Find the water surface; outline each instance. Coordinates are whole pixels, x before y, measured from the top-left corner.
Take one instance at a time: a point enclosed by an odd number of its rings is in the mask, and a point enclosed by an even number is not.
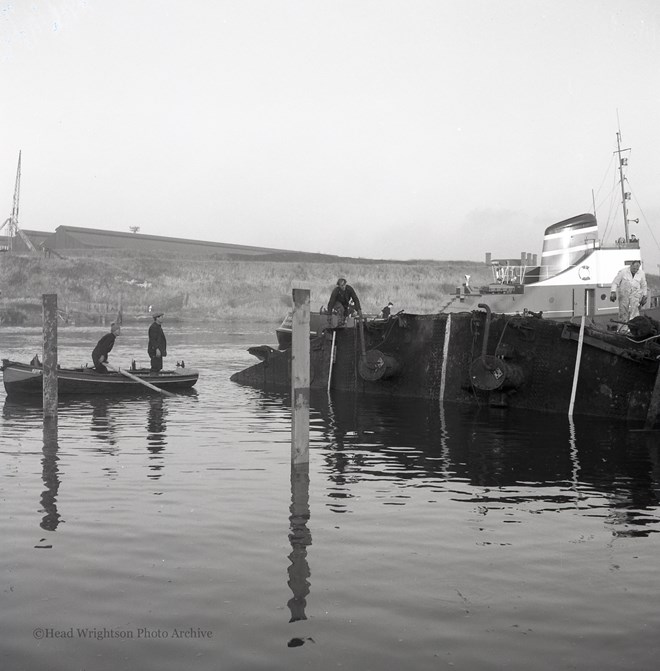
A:
[[[85,398],[60,402],[58,422],[44,427],[40,407],[13,403],[0,392],[0,495],[3,550],[0,561],[0,668],[9,670],[260,669],[439,669],[654,669],[660,648],[659,580],[657,576],[660,476],[656,436],[631,432],[626,425],[479,409],[326,394],[312,395],[309,471],[290,469],[290,399],[230,383],[230,374],[252,362],[247,346],[274,342],[274,335],[245,324],[165,326],[171,365],[179,359],[201,371],[195,394],[170,398],[149,395],[132,399]],[[59,330],[61,365],[85,363],[104,329],[73,327]],[[25,361],[42,349],[39,329],[1,329],[0,356]],[[144,327],[125,327],[110,358],[114,365],[147,362]]]

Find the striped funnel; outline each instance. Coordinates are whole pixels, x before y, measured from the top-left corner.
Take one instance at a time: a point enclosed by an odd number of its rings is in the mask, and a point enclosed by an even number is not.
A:
[[[544,237],[540,273],[541,280],[554,276],[575,265],[587,254],[595,248],[598,238],[598,230],[596,218],[591,214],[582,214],[554,224],[546,229]]]

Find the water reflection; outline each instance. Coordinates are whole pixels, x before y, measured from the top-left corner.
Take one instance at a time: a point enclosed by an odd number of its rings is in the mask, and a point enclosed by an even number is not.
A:
[[[111,411],[109,412],[110,405],[113,401],[105,397],[92,397],[89,402],[91,406],[91,423],[90,430],[93,436],[100,441],[110,446],[116,446],[116,422]]]
[[[44,514],[39,526],[46,531],[55,531],[62,520],[57,508],[57,498],[60,486],[58,417],[43,418],[43,412],[41,398],[35,398],[26,398],[19,402],[5,398],[2,410],[2,417],[6,422],[7,436],[13,439],[13,445],[20,444],[20,436],[25,433],[28,427],[41,428],[42,441],[41,476],[44,488],[40,496],[40,511]]]
[[[162,452],[167,444],[166,435],[167,421],[167,403],[161,395],[149,397],[148,401],[147,426],[147,448],[151,454],[149,467],[152,472],[149,477],[153,479],[157,479],[161,477],[161,471],[164,465]]]
[[[312,395],[312,426],[321,434],[326,475],[331,484],[328,488],[329,505],[336,512],[348,512],[354,486],[360,481],[386,479],[439,491],[450,491],[456,499],[483,505],[510,503],[532,503],[552,509],[568,504],[586,509],[594,505],[607,507],[607,523],[614,526],[618,535],[645,535],[658,531],[660,492],[660,473],[657,450],[658,434],[635,433],[627,424],[580,418],[571,422],[566,418],[481,408],[477,410],[453,406],[440,407],[420,400],[379,397],[367,398],[335,393],[329,402],[325,394]],[[405,499],[388,503],[402,505]]]
[[[34,398],[28,397],[20,402],[5,397],[2,414],[4,419],[9,420],[18,425],[14,420],[20,420],[22,425],[23,422],[38,421],[41,423],[41,419],[43,414],[41,396]]]
[[[85,399],[66,399],[59,402],[58,415],[74,427],[81,422],[88,427],[97,444],[97,451],[110,455],[117,454],[122,446],[127,447],[128,443],[122,441],[122,432],[146,414],[146,445],[149,455],[149,478],[159,479],[164,465],[164,451],[167,445],[167,418],[170,411],[167,399],[158,394],[134,399],[123,399],[115,397],[95,396]],[[42,425],[43,415],[40,398],[33,399],[29,398],[13,401],[6,398],[2,410],[3,418],[10,421],[10,429],[19,432],[24,431],[27,424]],[[47,428],[44,424],[44,444],[43,477],[50,490],[56,493],[59,484],[57,462],[58,437],[56,424]],[[111,476],[116,474],[116,469],[111,465],[104,469]]]
[[[607,521],[614,526],[613,534],[617,536],[646,536],[650,533],[659,531],[656,528],[658,521],[655,515],[659,500],[660,489],[658,485],[660,478],[657,449],[649,450],[645,439],[638,444],[634,445],[629,449],[623,472],[618,481],[613,481],[612,510]]]
[[[45,514],[40,524],[41,528],[48,531],[55,531],[62,520],[57,508],[57,497],[59,490],[60,482],[58,464],[58,420],[57,416],[44,418],[43,437],[42,476],[44,488],[40,499],[42,510]]]
[[[288,568],[288,583],[293,595],[287,604],[291,615],[289,622],[293,622],[308,619],[305,612],[306,604],[306,598],[310,591],[310,584],[309,579],[311,575],[307,559],[307,548],[312,542],[311,531],[306,527],[310,517],[309,498],[309,463],[291,465],[291,487],[290,524],[289,539],[292,550],[288,557],[291,563]]]
[[[146,408],[146,442],[150,457],[149,468],[152,473],[148,474],[150,478],[157,479],[161,477],[161,471],[164,465],[162,452],[167,444],[167,419],[168,410],[167,403],[161,395],[155,395],[137,399],[125,400],[109,397],[95,397],[88,401],[91,408],[91,421],[90,430],[95,438],[105,444],[104,452],[115,453],[121,447],[119,439],[120,430],[132,421],[137,413],[142,414]],[[86,407],[81,407],[82,412],[86,412]]]

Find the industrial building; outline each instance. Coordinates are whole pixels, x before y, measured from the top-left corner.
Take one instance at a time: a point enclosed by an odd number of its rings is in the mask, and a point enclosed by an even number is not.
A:
[[[289,250],[261,247],[141,234],[137,232],[122,232],[62,225],[57,227],[54,233],[24,229],[20,231],[38,251],[62,255],[71,250],[122,249],[152,252],[158,250],[186,257],[203,256],[256,256],[295,253]],[[23,236],[16,236],[11,239],[0,237],[0,248],[11,249],[17,252],[26,252],[31,251]]]

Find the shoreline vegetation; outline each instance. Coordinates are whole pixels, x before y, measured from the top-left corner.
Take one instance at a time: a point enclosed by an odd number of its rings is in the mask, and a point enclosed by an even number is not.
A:
[[[469,275],[471,287],[475,289],[492,282],[492,270],[485,262],[416,260],[396,261],[333,257],[320,255],[290,254],[235,258],[213,257],[183,258],[157,252],[149,253],[120,250],[97,251],[69,253],[64,258],[9,254],[0,254],[0,323],[7,325],[32,325],[41,323],[42,294],[58,294],[58,306],[68,323],[83,324],[97,323],[102,312],[110,318],[121,308],[124,323],[148,315],[149,308],[165,312],[169,320],[196,321],[220,321],[240,318],[278,325],[291,307],[293,287],[310,289],[312,313],[326,305],[338,277],[345,277],[358,293],[365,314],[376,314],[391,300],[394,313],[403,310],[409,313],[432,314],[441,311]],[[658,293],[660,284],[658,276],[647,275],[650,293]]]
[[[343,259],[313,255],[312,260],[288,254],[281,261],[277,256],[229,258],[215,257],[180,258],[160,253],[147,254],[115,250],[103,250],[103,256],[98,252],[69,254],[64,259],[25,255],[3,254],[0,258],[0,309],[7,316],[22,312],[29,316],[38,309],[40,321],[42,293],[57,293],[59,310],[75,312],[88,306],[91,316],[94,309],[108,305],[111,312],[121,306],[124,321],[148,314],[149,306],[181,320],[216,321],[238,318],[279,324],[291,307],[293,287],[310,289],[312,312],[326,305],[338,278],[345,277],[356,290],[366,314],[376,314],[391,300],[395,311],[436,313],[450,300],[450,296],[465,280],[464,274],[471,275],[470,284],[475,287],[491,282],[491,270],[486,264],[472,261],[379,261],[364,259]]]

